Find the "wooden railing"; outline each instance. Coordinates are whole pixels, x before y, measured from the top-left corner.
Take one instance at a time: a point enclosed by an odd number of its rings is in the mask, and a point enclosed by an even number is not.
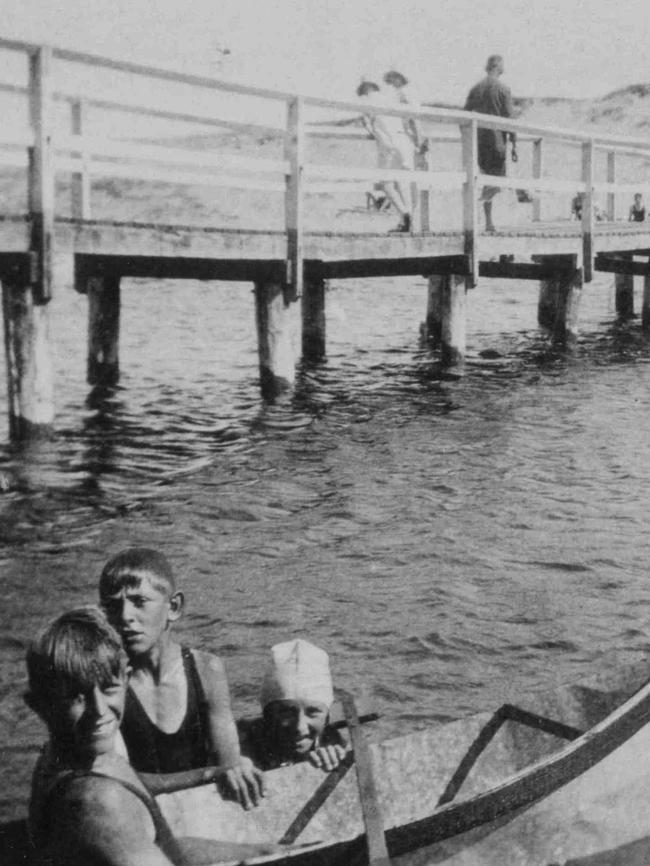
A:
[[[4,127],[0,133],[0,164],[28,167],[29,210],[33,228],[33,245],[43,264],[39,290],[42,299],[50,297],[56,173],[65,172],[72,176],[73,216],[86,220],[92,217],[90,195],[94,177],[105,176],[251,189],[283,194],[287,245],[287,281],[296,296],[301,291],[305,200],[310,193],[363,190],[382,180],[413,184],[421,191],[458,190],[462,198],[462,228],[473,281],[478,273],[479,195],[484,183],[506,189],[525,189],[533,193],[583,194],[582,227],[585,279],[591,279],[594,195],[605,194],[609,219],[616,218],[616,194],[650,191],[650,182],[617,184],[617,156],[623,154],[650,159],[650,141],[540,126],[519,121],[449,109],[376,106],[360,100],[340,101],[254,87],[34,44],[0,39],[0,50],[24,53],[29,64],[28,86],[9,82],[0,85],[0,92],[27,97],[29,109],[29,128],[21,132]],[[306,139],[326,134],[343,139],[369,138],[361,129],[324,129],[310,122],[307,113],[317,111],[353,119],[365,114],[417,119],[442,131],[429,135],[430,143],[458,141],[463,154],[460,171],[407,171],[309,163],[306,157]],[[71,93],[53,89],[54,69],[56,63],[88,67],[209,92],[236,95],[243,104],[248,98],[281,107],[286,117],[278,122],[243,122],[206,111],[190,111],[98,97],[89,92]],[[211,128],[251,129],[285,138],[283,158],[272,159],[184,149],[108,136],[90,136],[87,131],[86,117],[89,107]],[[495,177],[480,174],[477,159],[477,127],[513,132],[533,144],[529,176]],[[548,143],[581,147],[581,176],[574,179],[551,178],[544,164],[544,150]],[[63,102],[70,106],[69,133],[62,132],[53,121],[54,106]],[[597,178],[596,157],[601,150],[606,153],[606,178]],[[423,211],[416,229],[429,226],[429,214]],[[533,220],[540,220],[539,197],[533,207]]]

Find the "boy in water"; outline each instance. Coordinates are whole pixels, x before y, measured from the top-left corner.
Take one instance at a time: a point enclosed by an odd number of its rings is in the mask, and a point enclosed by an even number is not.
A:
[[[272,646],[272,660],[263,682],[260,699],[263,715],[242,732],[243,750],[257,764],[266,770],[306,760],[326,771],[334,770],[346,756],[347,747],[337,730],[329,725],[329,712],[334,699],[331,675],[327,653],[307,641],[297,639]]]
[[[196,782],[218,778],[246,809],[256,805],[265,793],[263,773],[241,756],[236,726],[231,712],[229,691],[223,663],[216,656],[182,646],[173,639],[172,627],[182,614],[184,599],[182,592],[178,591],[170,564],[161,553],[145,548],[130,548],[120,552],[105,565],[99,583],[100,602],[111,624],[120,636],[132,667],[121,730],[132,766],[142,774],[175,774],[190,770],[200,771]],[[147,784],[156,792],[164,789],[147,776]],[[207,767],[218,764],[211,775]]]
[[[175,838],[151,794],[125,758],[117,752],[116,742],[126,694],[128,662],[119,637],[99,609],[86,607],[73,610],[55,619],[32,644],[26,656],[30,688],[24,699],[46,724],[50,738],[37,763],[33,778],[29,821],[32,840],[44,862],[54,866],[192,866],[270,853],[267,846],[224,843],[206,839]]]

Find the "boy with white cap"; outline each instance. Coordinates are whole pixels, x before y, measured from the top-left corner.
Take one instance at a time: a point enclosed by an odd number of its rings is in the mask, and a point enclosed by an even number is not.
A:
[[[260,698],[264,718],[254,721],[243,734],[242,752],[250,757],[257,766],[266,770],[306,760],[326,771],[334,770],[345,756],[346,746],[339,733],[329,725],[329,712],[334,699],[332,681],[327,653],[305,640],[297,639],[274,645],[271,650],[271,662],[263,681]]]

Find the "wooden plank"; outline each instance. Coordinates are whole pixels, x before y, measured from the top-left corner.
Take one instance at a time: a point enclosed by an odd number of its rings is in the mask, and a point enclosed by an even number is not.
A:
[[[75,254],[75,281],[78,291],[82,291],[86,277],[96,273],[107,272],[123,277],[138,277],[164,279],[185,279],[253,282],[263,279],[280,282],[284,275],[285,264],[283,260],[245,259],[210,259],[191,257],[141,256],[133,255]]]
[[[614,256],[603,253],[597,255],[594,264],[594,269],[598,271],[624,275],[634,275],[645,276],[650,275],[650,262],[634,261],[631,257]]]
[[[462,147],[462,162],[465,175],[465,182],[463,188],[463,218],[464,252],[468,262],[467,288],[475,287],[477,283],[479,254],[478,249],[478,236],[479,232],[477,199],[479,190],[478,167],[477,121],[472,120],[461,127]]]
[[[303,189],[304,181],[305,141],[304,106],[301,98],[297,98],[288,103],[287,116],[287,128],[285,140],[285,158],[289,164],[290,170],[286,178],[285,201],[285,227],[287,242],[287,269],[285,298],[287,302],[294,301],[302,294],[303,280],[304,193]]]
[[[35,252],[0,252],[0,280],[6,280],[13,281],[20,285],[30,285],[35,281],[38,270],[37,258]]]
[[[32,225],[32,238],[31,247],[37,254],[39,261],[39,272],[33,287],[35,302],[45,304],[52,296],[52,286],[54,207],[54,193],[55,189],[51,145],[51,71],[52,49],[43,46],[30,56],[30,66],[29,103],[30,121],[34,136],[34,145],[30,151],[29,186],[29,206]]]
[[[350,167],[338,165],[309,164],[304,167],[306,180],[364,180],[372,182],[387,181],[417,182],[418,186],[438,186],[442,189],[453,188],[460,188],[464,182],[466,176],[464,172],[452,171],[406,170],[357,167]]]
[[[575,266],[572,267],[565,261],[573,257],[564,257],[560,267],[549,262],[533,263],[506,261],[480,261],[479,266],[479,276],[492,278],[526,280],[544,280],[556,278],[559,273],[571,273],[575,272]]]
[[[411,276],[427,276],[431,274],[451,274],[468,275],[468,262],[466,256],[456,256],[387,258],[375,258],[332,261],[305,261],[306,272],[322,279],[343,279],[364,277]]]
[[[344,709],[353,748],[359,789],[361,807],[366,831],[366,839],[368,850],[369,866],[389,866],[390,862],[386,841],[383,818],[373,772],[372,757],[360,724],[353,696],[345,691],[339,691],[340,699]]]
[[[481,184],[498,187],[502,189],[525,189],[552,192],[561,192],[572,193],[584,191],[585,187],[583,181],[579,180],[553,180],[546,178],[537,179],[528,177],[505,177],[490,175],[480,174],[478,179]]]
[[[118,177],[144,181],[158,181],[186,185],[196,185],[222,188],[247,189],[280,193],[285,191],[285,185],[280,181],[274,181],[233,174],[209,173],[193,171],[189,165],[186,169],[172,169],[161,166],[120,164],[106,161],[93,161],[86,166],[87,175],[99,177]],[[58,157],[56,166],[59,171],[77,172],[83,167],[80,159]]]
[[[178,166],[185,165],[216,168],[222,171],[232,169],[248,172],[288,174],[290,169],[288,160],[275,160],[253,157],[242,157],[230,154],[212,153],[195,150],[176,148],[124,140],[73,135],[57,135],[53,142],[56,151],[87,152],[92,155],[135,160],[146,162],[158,162]]]

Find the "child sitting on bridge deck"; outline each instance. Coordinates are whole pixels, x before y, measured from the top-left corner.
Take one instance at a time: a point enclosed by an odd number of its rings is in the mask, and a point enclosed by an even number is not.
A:
[[[99,609],[87,607],[72,610],[53,621],[32,644],[26,656],[30,688],[24,699],[48,726],[49,740],[36,764],[33,779],[29,821],[31,836],[42,862],[54,866],[193,866],[271,853],[278,846],[244,845],[213,840],[174,837],[154,798],[125,758],[118,753],[116,740],[123,711],[127,684],[128,661],[119,637]]]
[[[231,710],[229,691],[223,663],[217,656],[179,645],[172,636],[173,624],[181,617],[185,597],[177,588],[170,564],[160,552],[146,548],[127,548],[116,555],[104,566],[99,583],[100,602],[109,620],[121,637],[132,669],[122,724],[122,733],[132,765],[143,774],[175,774],[190,770],[200,770],[200,782],[216,778],[246,808],[254,807],[265,793],[263,773],[240,754],[237,730]],[[146,777],[150,787],[161,790],[154,779]],[[207,768],[214,764],[214,773],[211,778]]]

